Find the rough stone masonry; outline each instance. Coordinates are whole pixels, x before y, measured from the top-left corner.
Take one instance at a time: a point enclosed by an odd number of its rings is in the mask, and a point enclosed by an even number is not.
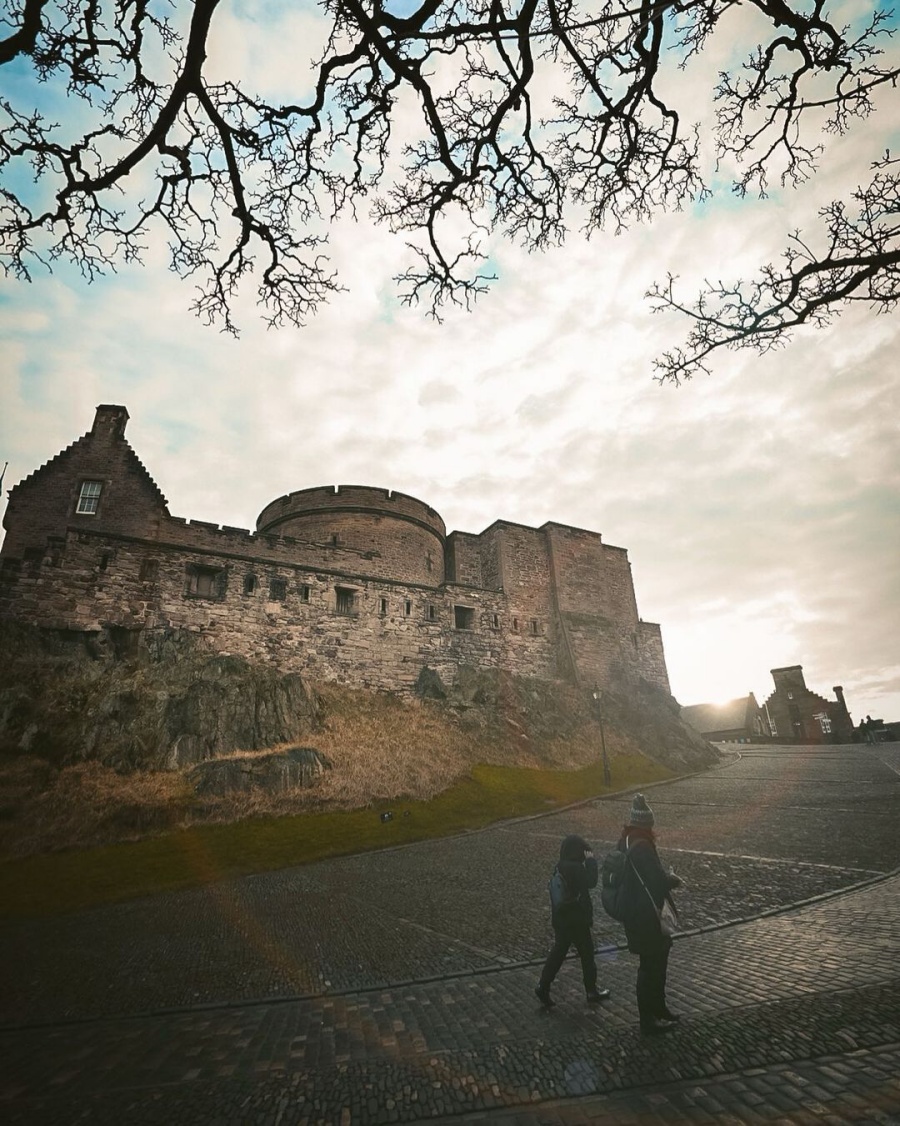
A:
[[[308,488],[279,497],[262,510],[255,531],[172,517],[163,494],[124,437],[128,414],[124,406],[100,405],[92,429],[13,488],[4,520],[6,535],[0,554],[0,616],[63,632],[191,630],[215,651],[354,686],[410,692],[425,666],[450,683],[461,665],[501,669],[520,676],[567,680],[588,688],[605,686],[614,677],[641,678],[669,692],[660,628],[639,618],[626,550],[605,544],[598,533],[553,522],[535,528],[498,519],[480,534],[447,531],[439,514],[417,498],[373,487],[348,486]]]

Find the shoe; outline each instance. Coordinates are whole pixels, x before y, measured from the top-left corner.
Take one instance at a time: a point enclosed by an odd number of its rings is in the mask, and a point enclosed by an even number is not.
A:
[[[550,995],[549,989],[545,989],[538,985],[534,991],[543,1008],[552,1008],[555,1004]]]
[[[598,1003],[606,999],[610,996],[610,992],[609,988],[598,990],[596,988],[588,991],[587,990],[586,997],[587,1002],[593,1004]]]
[[[666,1007],[663,1011],[660,1019],[670,1023],[675,1023],[681,1020],[680,1014],[674,1014]]]
[[[642,1035],[661,1035],[673,1030],[675,1024],[656,1018],[640,1022],[640,1028]]]

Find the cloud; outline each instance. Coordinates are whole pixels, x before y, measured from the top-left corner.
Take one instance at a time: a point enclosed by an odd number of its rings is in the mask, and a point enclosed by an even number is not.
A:
[[[804,189],[736,206],[730,194],[615,237],[570,235],[567,245],[536,256],[499,241],[489,247],[501,279],[470,315],[450,309],[442,326],[398,304],[392,279],[404,251],[385,229],[345,218],[331,231],[334,260],[346,288],[303,330],[266,331],[244,298],[239,341],[201,326],[186,309],[191,289],[161,268],[164,247],[152,246],[146,269],[129,267],[89,288],[66,267],[25,287],[0,281],[4,315],[0,463],[8,459],[7,488],[89,429],[98,402],[124,402],[131,414],[127,436],[179,516],[250,527],[266,503],[290,490],[322,484],[367,483],[412,494],[434,506],[451,530],[480,531],[498,518],[539,526],[550,519],[599,531],[607,542],[629,549],[641,614],[661,623],[674,690],[684,703],[770,690],[769,668],[802,662],[811,688],[828,695],[832,684],[843,683],[852,712],[900,719],[900,671],[896,659],[900,573],[900,467],[898,460],[897,316],[876,316],[860,305],[823,332],[798,332],[790,346],[761,357],[745,352],[721,356],[712,375],[677,389],[652,382],[652,359],[685,331],[674,315],[650,316],[643,293],[669,270],[680,275],[686,294],[707,278],[749,276],[761,262],[776,258],[793,227],[815,230],[817,208],[853,188],[892,128],[889,111],[832,145],[833,157]],[[217,51],[247,72],[259,73],[259,40],[237,20],[223,27]],[[291,87],[290,45],[303,17],[286,5],[279,10],[284,45],[265,77],[273,90]],[[676,79],[699,105],[700,75],[690,70]],[[726,35],[705,64],[714,69],[733,48]]]

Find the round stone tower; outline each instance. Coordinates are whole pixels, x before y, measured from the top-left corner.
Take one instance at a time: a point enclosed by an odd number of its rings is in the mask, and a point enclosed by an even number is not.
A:
[[[346,549],[359,554],[359,562],[353,566],[358,572],[437,587],[444,580],[444,546],[446,531],[443,519],[430,507],[409,495],[365,486],[327,486],[297,491],[273,501],[262,510],[257,521],[257,533],[285,536]],[[351,560],[346,557],[340,562],[350,568]]]

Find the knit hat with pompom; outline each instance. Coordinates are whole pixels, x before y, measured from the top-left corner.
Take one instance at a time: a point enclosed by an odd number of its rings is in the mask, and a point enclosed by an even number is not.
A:
[[[654,824],[654,815],[642,793],[639,793],[634,796],[629,817],[629,825],[639,827],[652,828]]]

